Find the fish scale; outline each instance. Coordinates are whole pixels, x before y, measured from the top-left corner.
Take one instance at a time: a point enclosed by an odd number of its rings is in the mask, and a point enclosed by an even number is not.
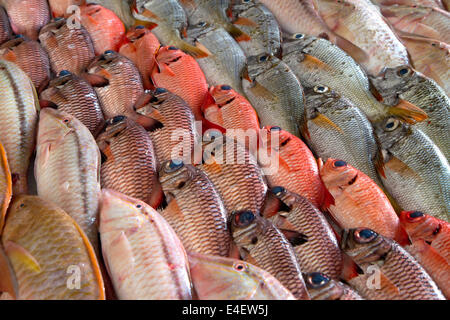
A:
[[[12,37],[12,32],[11,27],[9,21],[9,19],[5,10],[3,7],[0,7],[0,44],[1,44],[8,40]]]

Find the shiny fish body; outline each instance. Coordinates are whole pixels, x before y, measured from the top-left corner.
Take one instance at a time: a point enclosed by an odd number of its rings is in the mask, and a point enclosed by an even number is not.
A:
[[[34,168],[38,194],[41,198],[57,204],[76,221],[86,234],[94,249],[99,253],[98,241],[97,220],[100,192],[100,176],[99,172],[101,163],[100,153],[94,138],[88,129],[76,118],[62,111],[46,108],[41,111],[37,136],[36,159]]]
[[[300,128],[305,119],[304,100],[303,89],[299,81],[287,64],[273,56],[262,55],[255,57],[249,57],[247,66],[250,82],[246,79],[242,79],[244,91],[250,102],[257,112],[260,119],[261,126],[278,126],[296,136],[300,136]]]
[[[119,299],[124,300],[190,300],[192,296],[187,256],[181,242],[171,227],[161,216],[158,212],[146,204],[142,202],[106,188],[102,193],[102,204],[100,214],[100,224],[99,228],[104,258],[116,292]]]
[[[375,131],[380,140],[383,151],[385,164],[384,170],[385,178],[381,177],[386,188],[395,199],[403,210],[420,210],[443,220],[449,221],[450,203],[450,167],[446,158],[428,137],[417,128],[404,124],[392,119],[375,124]]]
[[[2,117],[0,117],[0,140],[6,151],[13,182],[13,194],[27,193],[28,188],[27,177],[27,173],[31,157],[34,149],[37,120],[37,109],[39,105],[37,99],[34,95],[33,86],[30,79],[26,75],[19,67],[12,63],[4,60],[0,60],[0,93],[0,108],[2,111]]]

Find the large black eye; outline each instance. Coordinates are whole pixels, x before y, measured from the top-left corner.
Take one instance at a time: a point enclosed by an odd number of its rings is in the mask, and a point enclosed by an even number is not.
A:
[[[58,75],[58,77],[62,77],[64,76],[71,75],[71,72],[67,70],[62,70]]]
[[[297,33],[293,35],[293,38],[296,39],[300,39],[304,38],[304,34],[301,33]]]
[[[270,128],[271,133],[273,131],[281,131],[282,130],[281,127],[277,126],[274,126]]]
[[[397,73],[400,77],[402,77],[408,74],[409,74],[410,70],[409,68],[402,68],[398,70]]]
[[[17,39],[24,38],[24,36],[20,34],[17,35],[13,38]]]
[[[172,50],[178,50],[178,48],[173,46],[171,46],[167,49]]]
[[[324,274],[319,272],[312,272],[314,273],[309,273],[307,276],[307,284],[314,288],[319,288],[327,284],[330,280],[331,279]]]
[[[134,28],[138,30],[145,29],[145,26],[141,25],[139,25]]]
[[[199,27],[203,27],[207,25],[207,23],[203,21],[202,21],[197,24]]]
[[[184,164],[182,161],[178,160],[167,161],[164,167],[165,172],[170,173],[178,170],[184,166]]]
[[[259,57],[259,61],[262,62],[264,62],[268,60],[268,56],[267,55],[263,55]]]
[[[281,195],[286,191],[285,188],[284,188],[280,186],[276,186],[271,189],[271,191],[274,195],[279,196]]]
[[[113,54],[116,52],[112,50],[108,50],[104,52],[104,55],[108,55]]]
[[[314,91],[317,93],[325,93],[329,91],[329,88],[325,86],[321,85],[318,85],[314,87]]]
[[[343,167],[347,165],[348,164],[344,161],[342,160],[338,160],[334,162],[333,166],[336,167]]]
[[[357,242],[362,243],[366,243],[370,242],[378,236],[378,234],[372,230],[367,228],[365,229],[358,229],[354,231],[354,237]]]
[[[120,115],[118,116],[113,117],[115,118],[110,119],[107,121],[107,125],[111,125],[116,124],[125,120],[127,118],[124,116]]]
[[[392,118],[391,118],[387,120],[385,126],[385,130],[389,132],[394,131],[399,125],[399,120]]]
[[[250,211],[239,211],[234,213],[235,217],[234,219],[235,225],[241,227],[245,227],[251,224],[255,219],[255,215]]]
[[[163,88],[156,88],[155,90],[155,94],[161,94],[167,92],[167,90]]]
[[[221,88],[222,90],[226,90],[227,91],[232,89],[231,86],[226,85],[222,85]]]
[[[419,211],[413,211],[415,212],[411,212],[407,215],[411,218],[414,218],[423,217],[424,215],[425,214]]]

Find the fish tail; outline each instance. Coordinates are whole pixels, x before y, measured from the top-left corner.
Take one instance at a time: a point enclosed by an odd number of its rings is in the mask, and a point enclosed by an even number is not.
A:
[[[402,120],[408,123],[413,124],[423,121],[429,117],[426,112],[420,108],[412,104],[405,100],[400,99],[399,103],[396,106],[390,107],[388,112],[393,115],[398,117]]]
[[[184,41],[183,40],[180,44],[179,48],[183,51],[187,53],[193,57],[197,59],[208,57],[210,54],[210,52],[204,51],[206,50],[197,46],[190,45],[190,44]]]
[[[251,37],[233,24],[229,24],[228,30],[227,30],[232,37],[238,42],[251,40]]]

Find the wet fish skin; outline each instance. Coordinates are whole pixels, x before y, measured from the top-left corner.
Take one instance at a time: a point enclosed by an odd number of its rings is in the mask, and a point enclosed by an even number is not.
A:
[[[190,300],[192,296],[188,262],[186,253],[178,237],[170,226],[157,211],[143,202],[108,189],[104,189],[102,193],[102,202],[100,214],[100,233],[103,253],[109,273],[113,281],[114,287],[119,299],[124,300]]]
[[[450,167],[446,158],[428,137],[416,127],[401,123],[397,119],[389,118],[384,121],[374,124],[376,134],[380,140],[385,164],[384,169],[385,177],[381,177],[384,185],[388,191],[396,200],[402,209],[407,211],[412,210],[424,211],[438,218],[448,221],[449,217],[450,193]]]
[[[100,5],[114,12],[121,20],[124,24],[127,29],[131,28],[135,24],[135,20],[132,14],[131,7],[133,0],[87,0],[86,3],[95,3]]]
[[[48,88],[39,95],[42,102],[55,106],[59,110],[66,112],[74,116],[84,124],[90,131],[95,138],[98,135],[105,122],[101,107],[95,91],[87,81],[67,71],[62,71],[59,76],[51,81]]]
[[[304,99],[303,88],[299,81],[287,64],[275,57],[266,55],[247,58],[247,71],[249,80],[244,78],[242,81],[244,91],[248,99],[259,115],[261,126],[278,126],[291,133],[299,137],[300,135],[300,129],[305,120]]]
[[[300,267],[294,251],[291,245],[278,228],[277,228],[269,221],[250,211],[238,211],[233,213],[231,220],[231,228],[233,239],[238,248],[243,260],[253,264],[265,270],[271,274],[283,284],[299,300],[310,300],[302,275]]]
[[[163,162],[159,174],[160,180],[168,205],[160,213],[175,231],[180,238],[184,246],[187,251],[220,256],[228,256],[231,244],[231,240],[227,223],[227,213],[220,197],[207,175],[197,168],[189,164],[185,164],[176,160]]]
[[[2,93],[0,96],[0,107],[3,116],[0,119],[0,140],[6,151],[9,165],[12,177],[13,189],[13,194],[16,195],[28,192],[27,174],[30,161],[35,145],[35,136],[38,117],[37,112],[39,105],[33,86],[30,79],[26,75],[18,66],[5,60],[0,60],[0,90]]]
[[[341,242],[341,249],[347,254],[363,269],[364,273],[349,281],[350,285],[356,288],[363,298],[374,300],[440,300],[445,299],[440,290],[428,274],[411,255],[394,241],[380,235],[369,229],[363,228],[344,230]],[[380,289],[371,288],[365,283],[373,272],[366,269],[371,266],[377,266],[380,273]]]
[[[88,128],[73,116],[63,111],[45,108],[40,113],[37,137],[36,157],[34,170],[38,194],[42,199],[53,202],[73,218],[86,234],[95,251],[99,253],[97,221],[100,193],[100,173],[101,157],[95,140]]]
[[[21,195],[16,197],[10,207],[2,237],[2,245],[12,266],[17,283],[18,291],[15,297],[20,300],[105,300],[103,281],[95,254],[92,247],[83,231],[70,216],[54,204],[36,196]],[[74,289],[67,285],[70,276],[78,266],[81,276],[80,289]]]
[[[337,280],[332,279],[325,274],[320,272],[312,272],[308,273],[304,273],[304,278],[310,295],[312,300],[364,300],[358,293],[348,286]]]
[[[391,6],[392,5],[418,5],[425,6],[438,7],[443,8],[441,0],[371,0],[374,4],[381,5]]]
[[[0,233],[3,229],[4,223],[8,207],[11,200],[12,194],[12,184],[11,175],[7,159],[6,152],[2,144],[0,142]]]
[[[30,40],[22,36],[16,36],[15,39],[6,42],[0,46],[0,56],[4,59],[12,62],[18,65],[27,75],[32,81],[35,88],[40,92],[47,86],[50,80],[51,76],[50,63],[49,58],[46,52],[37,41]]]
[[[196,253],[188,253],[192,281],[199,300],[295,300],[294,296],[276,279],[267,272],[255,266],[243,261],[223,257],[203,255]]]
[[[12,28],[11,28],[8,16],[4,8],[0,6],[0,44],[1,44],[12,38]]]
[[[58,20],[54,20],[42,28],[39,35],[39,39],[41,44],[46,51],[49,57],[52,70],[55,74],[59,74],[62,70],[67,70],[77,75],[81,74],[95,56],[93,44],[91,39],[87,31],[84,27],[76,28],[69,27],[66,19],[62,18]]]
[[[143,127],[132,120],[124,116],[117,116],[107,121],[105,129],[97,138],[97,143],[104,158],[105,158],[101,166],[101,184],[102,188],[111,189],[140,200],[154,207],[158,207],[162,200],[162,196],[161,187],[158,181],[157,170],[157,162],[152,142],[148,134]]]

